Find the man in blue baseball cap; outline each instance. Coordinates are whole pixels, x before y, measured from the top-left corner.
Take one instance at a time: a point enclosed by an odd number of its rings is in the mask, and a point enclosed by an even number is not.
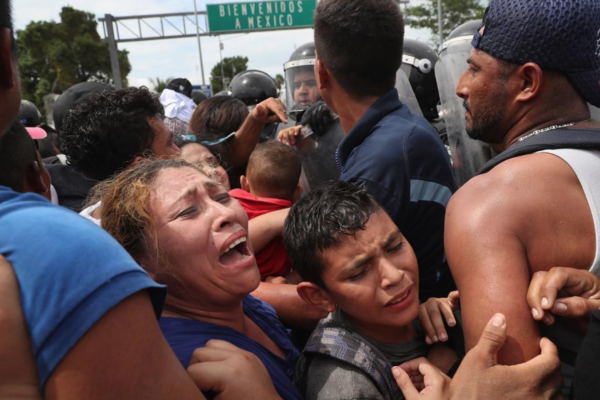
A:
[[[447,211],[445,242],[449,265],[460,291],[467,349],[474,346],[490,317],[497,312],[505,313],[508,323],[508,339],[497,357],[502,364],[516,364],[532,358],[539,353],[539,336],[548,336],[559,346],[562,362],[573,362],[579,345],[579,336],[558,320],[573,311],[567,302],[552,314],[543,300],[541,307],[531,309],[527,304],[527,288],[532,275],[555,266],[568,266],[600,273],[600,122],[591,120],[587,103],[600,106],[600,61],[598,57],[600,28],[600,2],[596,0],[492,0],[484,18],[483,25],[474,38],[466,69],[458,85],[456,94],[464,100],[467,130],[471,138],[492,144],[503,153],[489,162],[477,176],[463,186],[451,200]],[[563,372],[567,386],[569,371],[567,367]]]

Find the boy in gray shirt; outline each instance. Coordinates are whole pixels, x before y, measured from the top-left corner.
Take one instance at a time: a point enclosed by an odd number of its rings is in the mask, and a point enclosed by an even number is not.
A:
[[[448,373],[459,359],[457,352],[445,344],[426,344],[424,331],[417,319],[419,312],[419,278],[416,257],[410,245],[388,215],[366,191],[363,187],[340,181],[326,184],[313,190],[293,206],[285,223],[284,232],[285,246],[295,268],[304,281],[298,285],[298,293],[308,303],[331,314],[321,321],[309,339],[297,369],[296,382],[308,400],[375,399],[403,399],[392,375],[391,367],[418,357],[426,357],[443,372]],[[461,337],[454,342],[462,344]]]

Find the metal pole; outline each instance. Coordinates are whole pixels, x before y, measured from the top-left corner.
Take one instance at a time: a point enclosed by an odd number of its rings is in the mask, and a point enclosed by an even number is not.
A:
[[[122,85],[120,69],[118,57],[118,51],[117,44],[115,40],[114,32],[113,27],[113,16],[110,14],[105,14],[105,19],[107,34],[107,41],[109,48],[111,63],[113,78],[114,85],[116,89],[121,89]]]
[[[198,50],[199,50],[200,65],[202,78],[202,84],[205,85],[205,80],[203,62],[201,46],[200,31],[199,26],[197,9],[196,0],[194,0],[194,9],[195,17],[197,32]]]
[[[443,44],[444,39],[443,36],[443,28],[442,9],[442,0],[438,0],[438,32],[440,43],[440,49]]]
[[[223,45],[220,38],[220,34],[218,37],[219,41],[220,54],[221,66],[221,74],[222,80],[223,90],[227,90],[225,83],[224,67],[223,63],[223,59],[222,55]]]

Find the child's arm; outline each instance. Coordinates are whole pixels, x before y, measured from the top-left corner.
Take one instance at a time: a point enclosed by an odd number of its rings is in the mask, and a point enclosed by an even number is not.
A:
[[[282,236],[284,222],[289,212],[289,208],[271,212],[257,217],[249,221],[249,237],[254,253],[256,253],[263,249],[265,246],[278,236]]]
[[[448,298],[430,298],[424,303],[420,305],[419,318],[426,334],[426,341],[429,345],[440,341],[445,342],[449,339],[442,319],[442,315],[450,327],[454,327],[456,323],[454,316],[453,311],[458,309],[459,294],[457,290],[450,293]]]

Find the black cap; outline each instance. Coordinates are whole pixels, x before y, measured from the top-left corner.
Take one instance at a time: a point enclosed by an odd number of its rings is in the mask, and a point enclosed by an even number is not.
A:
[[[37,107],[33,103],[26,100],[22,100],[20,110],[18,115],[18,119],[22,122],[25,127],[36,127],[40,125],[42,121],[41,120],[41,115]]]
[[[168,84],[166,88],[182,94],[192,99],[192,92],[193,88],[191,82],[184,78],[178,78],[171,80]]]
[[[66,90],[57,100],[54,107],[53,115],[55,128],[60,133],[62,121],[69,114],[70,110],[74,109],[80,102],[90,94],[97,92],[101,92],[105,90],[115,90],[110,85],[97,82],[83,82],[75,85]]]

